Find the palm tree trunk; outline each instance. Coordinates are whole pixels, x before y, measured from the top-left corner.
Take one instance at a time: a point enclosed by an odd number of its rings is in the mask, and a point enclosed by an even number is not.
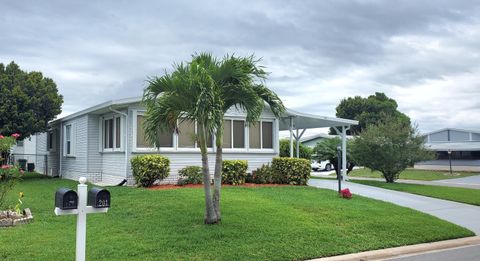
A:
[[[222,166],[223,158],[222,160],[223,131],[222,129],[218,129],[216,135],[216,157],[214,175],[214,195],[213,202],[216,215],[217,215],[218,221],[221,221],[220,198],[221,196],[222,172]]]
[[[205,128],[204,124],[199,124],[200,129],[199,134],[199,140],[201,152],[202,164],[203,179],[204,183],[205,203],[206,210],[205,215],[205,221],[204,219],[205,224],[213,224],[218,223],[218,219],[214,207],[211,192],[211,178],[209,170],[208,158],[206,141]]]

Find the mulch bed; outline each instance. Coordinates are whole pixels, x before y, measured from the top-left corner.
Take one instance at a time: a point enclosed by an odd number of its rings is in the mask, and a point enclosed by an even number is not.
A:
[[[191,188],[203,188],[203,184],[187,184],[182,186],[173,184],[165,184],[163,185],[156,185],[148,188],[148,189],[153,190],[167,190],[172,189]],[[222,184],[222,187],[270,187],[287,186],[291,186],[293,185],[285,184],[260,184],[250,183],[246,183],[241,185],[236,185]]]

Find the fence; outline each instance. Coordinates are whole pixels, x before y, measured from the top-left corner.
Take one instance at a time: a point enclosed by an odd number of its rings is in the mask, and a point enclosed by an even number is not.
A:
[[[9,162],[12,163],[19,164],[21,168],[25,170],[26,171],[34,171],[41,174],[48,175],[48,162],[47,155],[43,154],[21,154],[15,153],[10,155],[10,157]]]

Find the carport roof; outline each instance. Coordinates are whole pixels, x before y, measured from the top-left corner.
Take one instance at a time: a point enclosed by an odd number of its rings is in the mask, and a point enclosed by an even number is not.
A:
[[[294,125],[294,129],[305,129],[316,128],[333,127],[346,126],[357,125],[358,121],[354,120],[339,118],[329,117],[311,114],[295,111],[291,109],[287,109],[283,116],[281,118],[279,126],[280,131],[285,130],[289,130],[290,122],[290,118],[292,118]]]

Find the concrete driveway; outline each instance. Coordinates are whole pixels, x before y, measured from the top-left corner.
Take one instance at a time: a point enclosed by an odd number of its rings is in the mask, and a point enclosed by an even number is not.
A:
[[[435,183],[443,184],[447,186],[459,186],[463,187],[480,189],[480,175],[475,175],[477,176],[463,177],[465,178],[448,179],[435,181]]]
[[[471,205],[454,202],[396,191],[347,182],[342,182],[342,187],[344,188],[348,187],[354,195],[356,194],[392,203],[424,212],[450,222],[464,227],[474,232],[475,234],[480,235],[480,207]],[[315,187],[336,190],[338,185],[337,180],[309,179],[309,185]]]

